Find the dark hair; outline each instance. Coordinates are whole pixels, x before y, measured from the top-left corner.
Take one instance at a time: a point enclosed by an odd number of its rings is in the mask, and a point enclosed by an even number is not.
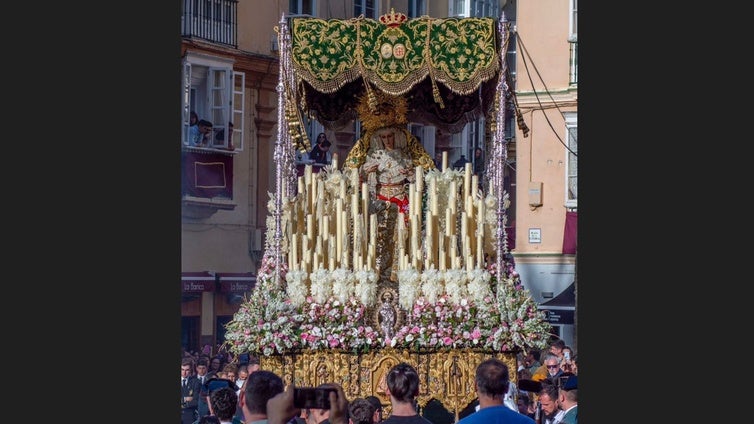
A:
[[[372,420],[375,410],[374,405],[369,401],[363,398],[356,398],[351,401],[348,406],[348,416],[353,422],[353,424],[372,424]]]
[[[553,384],[548,384],[547,380],[543,380],[542,388],[538,394],[539,396],[546,395],[552,400],[554,401],[558,399],[558,389],[557,385]]]
[[[234,389],[227,387],[224,387],[210,392],[210,402],[214,413],[221,421],[231,421],[237,410],[238,398]]]
[[[510,377],[508,368],[506,364],[500,360],[495,358],[490,358],[479,364],[476,370],[475,380],[479,393],[492,397],[503,397],[508,390]]]
[[[199,418],[199,424],[220,424],[220,420],[217,416],[213,415],[205,415]]]
[[[415,368],[407,363],[401,362],[390,369],[386,379],[388,387],[392,396],[397,400],[401,402],[412,402],[419,392],[419,377]]]
[[[380,415],[380,419],[382,419],[382,413],[383,407],[381,402],[380,399],[375,396],[371,395],[364,398],[373,405],[375,411],[378,411]]]
[[[198,125],[205,126],[212,128],[213,126],[212,122],[202,119],[198,121]]]
[[[245,396],[245,403],[250,413],[267,414],[267,401],[276,395],[284,391],[284,386],[282,378],[270,371],[264,370],[259,370],[250,374],[246,381]]]
[[[566,344],[564,340],[560,339],[556,339],[550,343],[550,347],[555,347],[559,349],[562,349],[566,347]]]

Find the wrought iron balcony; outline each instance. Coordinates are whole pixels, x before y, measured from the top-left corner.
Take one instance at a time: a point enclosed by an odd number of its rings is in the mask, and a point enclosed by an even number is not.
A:
[[[200,39],[237,48],[238,6],[238,0],[183,0],[182,27],[182,37]]]

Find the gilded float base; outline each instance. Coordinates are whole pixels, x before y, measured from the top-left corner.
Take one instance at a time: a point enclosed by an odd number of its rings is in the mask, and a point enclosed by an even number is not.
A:
[[[420,377],[420,386],[417,401],[421,409],[434,399],[458,419],[458,413],[471,403],[476,397],[474,386],[475,371],[478,364],[484,360],[493,357],[500,359],[507,364],[512,381],[516,382],[516,352],[497,352],[468,349],[455,349],[444,351],[419,352],[406,350],[383,349],[366,353],[358,353],[331,351],[308,351],[280,356],[260,356],[260,368],[272,371],[281,376],[287,387],[292,381],[297,387],[308,386],[316,386],[323,383],[336,382],[342,386],[348,399],[373,395],[380,399],[384,407],[384,417],[391,413],[390,399],[385,394],[385,377],[390,368],[400,362],[409,363],[417,369]]]

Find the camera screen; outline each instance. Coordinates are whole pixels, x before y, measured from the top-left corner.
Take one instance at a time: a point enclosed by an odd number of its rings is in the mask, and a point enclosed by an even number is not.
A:
[[[336,391],[331,388],[307,388],[303,387],[294,389],[294,407],[305,409],[312,408],[330,410],[329,391]]]

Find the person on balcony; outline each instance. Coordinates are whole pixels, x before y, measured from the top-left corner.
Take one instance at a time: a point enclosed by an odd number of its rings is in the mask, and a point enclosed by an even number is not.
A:
[[[317,136],[316,144],[312,149],[309,154],[309,158],[314,161],[315,164],[326,165],[331,163],[329,150],[331,143],[327,138],[326,134],[323,132]]]
[[[213,124],[207,120],[201,119],[195,126],[191,126],[189,133],[190,134],[189,141],[189,145],[194,146],[205,146],[209,145],[210,141],[210,135],[212,131]]]

